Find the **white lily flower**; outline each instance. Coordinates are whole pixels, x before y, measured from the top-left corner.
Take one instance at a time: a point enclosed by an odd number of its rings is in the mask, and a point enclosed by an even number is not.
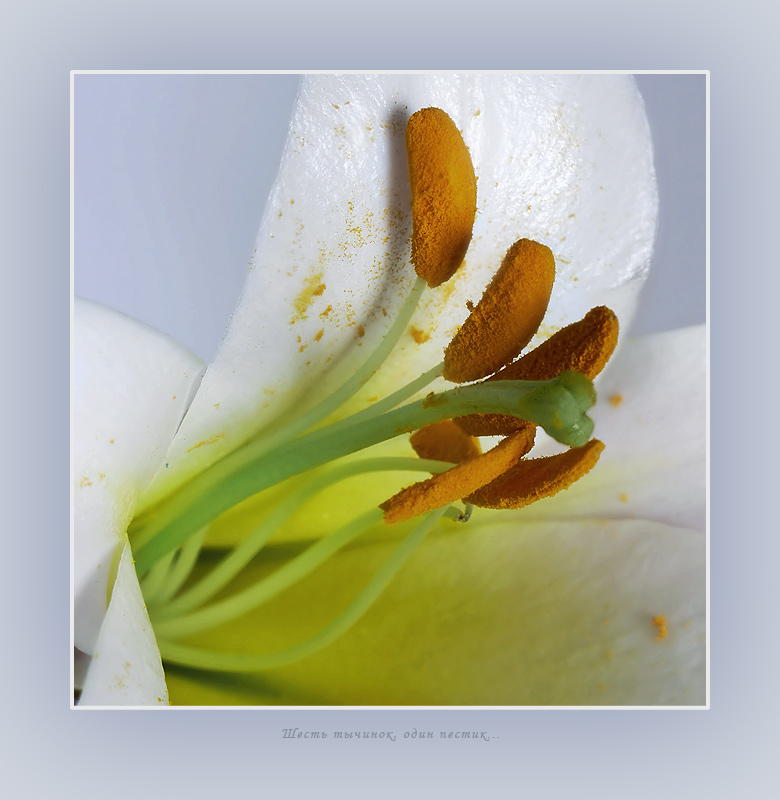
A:
[[[239,594],[275,569],[290,570],[291,556],[312,543],[321,548],[412,479],[411,471],[335,483],[312,500],[295,477],[252,498],[219,465],[253,461],[289,444],[301,417],[318,426],[317,404],[338,398],[329,412],[337,420],[391,394],[433,367],[511,245],[518,237],[544,242],[556,256],[556,280],[538,342],[600,304],[613,308],[625,330],[650,261],[657,203],[651,145],[640,97],[630,79],[617,76],[325,76],[303,79],[282,164],[263,219],[246,286],[218,354],[198,385],[201,363],[161,334],[91,304],[77,303],[75,359],[75,646],[89,657],[81,705],[167,703],[166,677],[175,703],[374,704],[695,704],[704,702],[703,337],[699,331],[625,344],[598,385],[601,401],[593,415],[606,450],[597,468],[565,492],[514,512],[479,511],[465,527],[442,521],[385,585],[377,577],[399,551],[399,529],[370,516],[355,531],[364,537],[299,573],[263,604],[205,627],[177,593],[189,562],[199,556],[198,576],[215,561],[213,548],[237,546],[287,505],[300,513],[275,520],[272,546],[231,580],[224,594]],[[404,137],[408,115],[430,105],[444,109],[461,129],[478,177],[477,218],[465,263],[448,283],[427,292],[417,306],[406,298],[419,289],[408,261],[411,220]],[[225,515],[192,513],[186,538],[155,551],[194,496],[209,498],[230,483]],[[398,342],[369,383],[334,395],[374,350]],[[344,629],[296,658],[288,654],[329,629],[335,619]],[[385,457],[411,453],[402,436],[370,452]],[[249,676],[219,680],[210,671],[224,665],[209,652],[226,653],[226,675],[249,669]],[[350,620],[342,616],[365,585],[376,589]],[[447,388],[440,378],[411,386],[409,397]],[[239,448],[247,442],[261,442],[247,459]],[[266,662],[252,654],[287,654]],[[132,557],[144,578],[142,595]],[[167,664],[164,674],[154,634]]]

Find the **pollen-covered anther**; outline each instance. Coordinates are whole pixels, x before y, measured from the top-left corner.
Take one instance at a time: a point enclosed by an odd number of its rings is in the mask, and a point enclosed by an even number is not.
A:
[[[458,464],[447,471],[405,488],[380,506],[384,513],[384,521],[388,524],[400,522],[443,507],[472,493],[505,472],[532,448],[534,441],[534,431],[523,431],[506,438],[488,452]]]
[[[549,248],[532,240],[522,239],[511,246],[478,304],[473,309],[446,349],[444,359],[443,378],[458,383],[470,382],[491,375],[512,361],[532,339],[544,317],[551,293],[555,275],[554,257]]]
[[[425,280],[429,287],[436,287],[450,279],[462,263],[471,239],[476,210],[476,179],[470,155],[461,135],[451,118],[439,108],[424,108],[412,115],[407,124],[406,139],[411,195],[413,226],[411,257],[417,275]]]
[[[481,455],[482,451],[479,441],[465,433],[451,420],[444,420],[425,427],[413,433],[410,438],[410,443],[416,454],[422,459],[438,460],[458,464]]]
[[[557,455],[520,461],[496,479],[480,488],[464,500],[478,507],[496,509],[517,509],[553,495],[569,487],[593,468],[598,461],[604,446],[599,440],[593,439],[581,447],[570,449]]]
[[[567,371],[580,372],[592,380],[600,373],[609,360],[617,345],[619,328],[617,317],[608,307],[600,306],[589,311],[582,320],[566,326],[533,350],[486,380],[549,380]],[[457,418],[456,423],[464,432],[473,436],[507,435],[531,423],[507,415],[489,414],[477,414]]]

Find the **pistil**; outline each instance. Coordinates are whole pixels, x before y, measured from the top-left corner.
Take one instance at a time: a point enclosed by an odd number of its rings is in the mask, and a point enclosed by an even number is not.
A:
[[[225,475],[223,481],[214,486],[212,475],[197,476],[158,507],[155,514],[145,516],[145,526],[133,529],[136,569],[142,575],[158,560],[182,544],[192,534],[250,496],[290,478],[352,453],[436,422],[474,413],[494,413],[516,415],[540,425],[553,437],[565,444],[575,446],[586,443],[594,426],[585,412],[594,404],[595,396],[590,381],[579,373],[567,373],[546,382],[503,381],[460,387],[428,397],[377,417],[338,426],[336,430],[322,428],[301,436],[251,463]]]

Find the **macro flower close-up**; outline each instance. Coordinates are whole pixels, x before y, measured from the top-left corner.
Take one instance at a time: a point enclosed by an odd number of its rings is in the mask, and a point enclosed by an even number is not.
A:
[[[240,298],[210,364],[162,332],[97,302],[75,298],[73,341],[73,628],[75,697],[77,706],[703,706],[706,702],[706,334],[703,326],[632,337],[631,326],[651,264],[660,203],[652,139],[641,95],[630,75],[486,74],[474,75],[314,75],[301,78],[277,175],[266,204]],[[77,148],[75,186],[87,159]],[[79,216],[77,204],[75,272],[79,270]]]

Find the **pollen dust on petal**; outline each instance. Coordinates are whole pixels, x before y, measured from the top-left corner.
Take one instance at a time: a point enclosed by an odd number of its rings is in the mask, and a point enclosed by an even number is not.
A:
[[[320,297],[324,292],[327,286],[321,281],[323,272],[315,272],[305,279],[303,288],[296,297],[293,302],[295,313],[290,322],[291,325],[296,322],[307,318],[309,309],[315,297]]]
[[[431,335],[427,332],[414,326],[410,326],[410,332],[412,337],[416,343],[421,344],[429,340]]]
[[[623,399],[622,394],[614,394],[609,397],[609,401],[612,406],[617,407],[622,403]]]
[[[657,630],[656,640],[661,640],[667,638],[667,625],[666,620],[664,615],[659,615],[652,618],[652,621],[655,626]]]
[[[212,444],[219,440],[224,438],[225,434],[224,433],[220,433],[209,439],[202,440],[196,444],[186,450],[187,454],[188,453],[207,445]]]

